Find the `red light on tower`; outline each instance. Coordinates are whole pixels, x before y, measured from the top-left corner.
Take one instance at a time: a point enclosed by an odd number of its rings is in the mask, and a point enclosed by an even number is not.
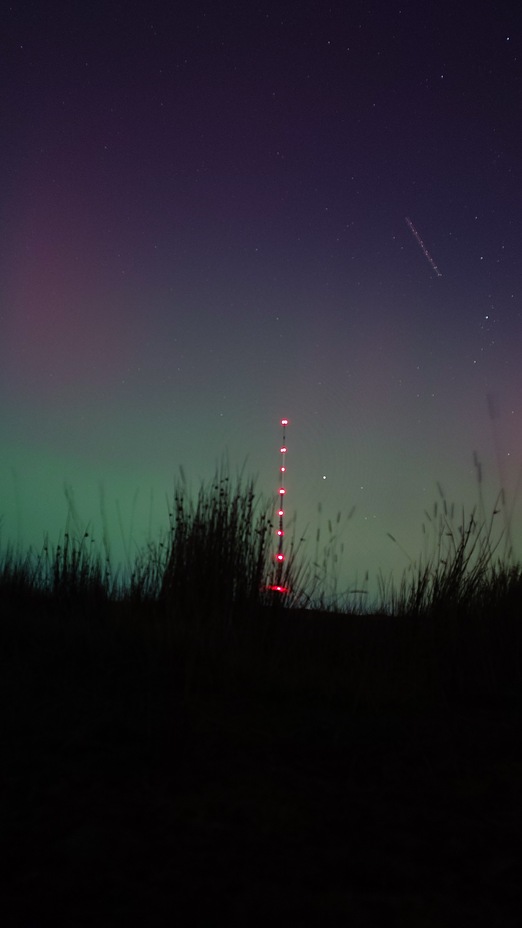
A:
[[[276,531],[276,535],[278,539],[277,548],[274,557],[276,565],[274,579],[272,583],[268,584],[267,589],[283,594],[288,593],[289,589],[284,580],[283,571],[286,558],[283,549],[283,541],[284,535],[283,518],[285,513],[282,504],[286,491],[283,481],[287,470],[285,461],[285,457],[287,452],[286,439],[286,427],[290,421],[286,418],[279,420],[283,430],[282,442],[280,448],[281,459],[279,469],[281,480],[278,492],[280,501],[277,512],[278,520],[278,526]]]

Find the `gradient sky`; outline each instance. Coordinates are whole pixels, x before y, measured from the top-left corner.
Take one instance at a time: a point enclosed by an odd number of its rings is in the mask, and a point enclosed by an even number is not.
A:
[[[478,498],[473,453],[481,459],[487,505],[504,485],[518,557],[522,551],[522,493],[516,493],[522,460],[522,79],[522,15],[512,2],[272,2],[18,2],[3,7],[3,106],[0,343],[0,507],[3,539],[40,548],[46,530],[56,540],[66,518],[64,483],[71,484],[82,523],[100,524],[100,484],[104,490],[114,552],[120,551],[122,530],[135,546],[167,525],[167,500],[181,465],[196,489],[226,452],[233,472],[244,464],[264,495],[277,491],[281,416],[288,416],[287,507],[314,545],[319,518],[326,539],[328,521],[340,513],[344,554],[338,576],[342,588],[407,567],[407,556],[387,537],[390,532],[414,559],[421,551],[424,510],[432,511],[439,481],[449,501],[470,510]]]

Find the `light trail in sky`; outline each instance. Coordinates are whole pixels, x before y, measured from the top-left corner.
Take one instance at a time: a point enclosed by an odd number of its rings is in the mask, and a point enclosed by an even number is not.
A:
[[[425,256],[438,277],[442,277],[442,274],[438,268],[436,264],[425,245],[421,237],[415,227],[412,221],[407,217],[405,217],[405,221],[418,243]]]

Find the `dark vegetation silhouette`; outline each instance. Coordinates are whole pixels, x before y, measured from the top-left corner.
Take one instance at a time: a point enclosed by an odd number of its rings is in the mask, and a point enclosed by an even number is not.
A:
[[[18,635],[17,624],[34,627],[44,637],[46,625],[59,627],[72,646],[75,635],[125,636],[147,641],[166,658],[170,641],[178,665],[197,663],[201,683],[219,678],[224,688],[250,684],[298,692],[300,687],[335,693],[350,703],[375,707],[415,700],[446,701],[457,694],[464,699],[517,695],[520,681],[522,569],[506,542],[506,531],[496,526],[506,504],[502,492],[487,519],[479,482],[479,506],[467,517],[448,504],[442,491],[424,525],[425,551],[417,561],[411,561],[398,586],[381,577],[379,602],[363,609],[363,593],[325,598],[329,554],[334,548],[330,538],[322,564],[301,557],[301,541],[290,540],[282,576],[288,594],[273,593],[269,588],[275,572],[272,517],[274,502],[257,496],[253,481],[232,480],[223,466],[208,485],[202,485],[194,501],[182,479],[175,490],[166,535],[137,553],[126,582],[112,568],[107,544],[103,556],[88,529],[81,530],[70,490],[68,527],[56,548],[47,543],[39,554],[3,549],[0,565],[0,592],[3,634],[12,642]]]
[[[223,468],[192,498],[183,479],[175,491],[164,536],[137,553],[127,575],[113,569],[105,530],[101,547],[79,523],[69,494],[69,521],[58,545],[23,553],[5,546],[0,559],[0,712],[8,785],[2,805],[5,901],[17,915],[10,924],[117,924],[130,917],[161,925],[173,905],[189,913],[183,924],[209,924],[226,916],[228,924],[258,923],[350,918],[350,924],[381,923],[388,904],[400,924],[462,924],[463,917],[504,925],[518,882],[518,825],[512,808],[518,802],[522,651],[522,569],[511,551],[503,494],[487,517],[480,483],[477,510],[457,515],[442,493],[425,519],[423,554],[409,565],[398,587],[382,577],[379,601],[363,610],[364,594],[326,596],[328,564],[339,551],[331,537],[324,558],[307,561],[296,538],[286,548],[283,597],[269,590],[274,574],[273,501],[259,498],[252,481],[234,481]],[[495,842],[502,844],[503,893],[488,889],[489,863]],[[479,873],[481,890],[460,898],[458,873],[466,886]],[[484,825],[481,802],[494,779],[498,786],[488,800],[494,810]]]

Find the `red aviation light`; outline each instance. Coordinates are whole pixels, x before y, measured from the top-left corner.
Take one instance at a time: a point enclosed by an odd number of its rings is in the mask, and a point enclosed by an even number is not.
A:
[[[279,420],[283,430],[282,441],[280,445],[280,451],[281,457],[279,470],[281,477],[281,482],[278,491],[280,499],[278,512],[279,524],[275,533],[278,538],[277,552],[273,556],[277,568],[275,568],[275,575],[272,582],[267,585],[266,589],[281,594],[289,594],[290,588],[284,584],[283,574],[285,571],[286,554],[282,551],[284,546],[283,541],[285,534],[283,526],[283,519],[285,512],[283,505],[283,500],[287,491],[285,487],[281,485],[285,480],[284,476],[287,470],[285,463],[285,456],[287,452],[286,441],[286,433],[285,429],[289,422],[288,418],[283,418]]]

